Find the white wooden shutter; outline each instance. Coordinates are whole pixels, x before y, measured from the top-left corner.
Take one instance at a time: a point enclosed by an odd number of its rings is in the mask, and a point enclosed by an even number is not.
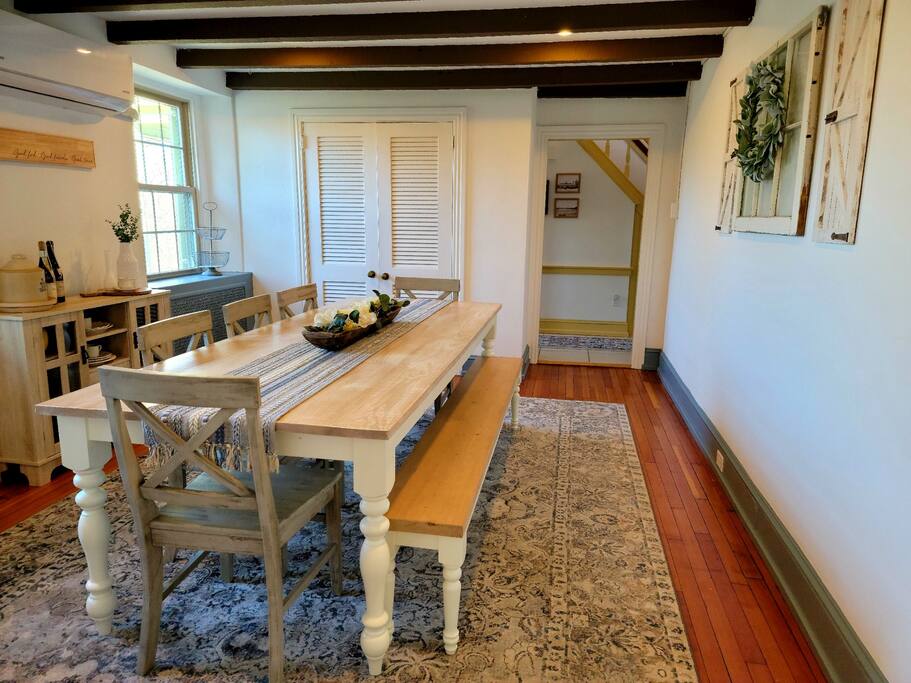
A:
[[[719,212],[716,224],[716,229],[723,233],[732,233],[734,222],[739,203],[738,199],[742,185],[740,181],[742,174],[737,160],[732,156],[737,146],[736,139],[736,127],[734,123],[739,114],[739,99],[743,90],[743,78],[738,78],[731,82],[729,90],[729,104],[728,131],[723,168],[723,174]]]
[[[835,80],[831,105],[827,108],[823,162],[823,181],[816,229],[814,235],[815,241],[853,244],[855,239],[872,105],[884,7],[884,0],[843,0],[838,48],[836,52]]]
[[[363,295],[367,290],[367,271],[377,268],[376,144],[373,124],[351,123],[324,123],[304,125],[308,229],[311,279],[317,283],[326,302]]]
[[[367,210],[366,183],[366,151],[363,137],[354,135],[344,136],[320,136],[316,138],[318,161],[321,249],[322,262],[354,263],[366,263]]]
[[[380,191],[380,240],[382,269],[394,275],[437,277],[451,277],[453,273],[452,186],[453,180],[452,129],[450,124],[423,123],[396,123],[378,125],[378,180]]]

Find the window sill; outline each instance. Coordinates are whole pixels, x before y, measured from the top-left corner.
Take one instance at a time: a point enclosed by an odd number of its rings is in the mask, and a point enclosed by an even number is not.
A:
[[[246,272],[223,272],[221,276],[206,275],[202,273],[193,273],[177,275],[149,280],[149,285],[157,289],[163,289],[172,291],[172,297],[180,297],[199,292],[212,291],[240,286],[246,287],[248,296],[252,295],[252,273]]]

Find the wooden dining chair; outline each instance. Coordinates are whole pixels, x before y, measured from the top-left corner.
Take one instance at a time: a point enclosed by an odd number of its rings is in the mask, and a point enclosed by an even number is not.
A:
[[[419,298],[414,291],[424,291],[439,292],[437,299],[444,300],[451,296],[453,301],[457,300],[460,292],[460,280],[454,279],[411,277],[402,277],[396,276],[393,285],[393,296],[400,297],[403,293],[409,298]]]
[[[271,473],[264,448],[261,421],[259,379],[254,377],[202,377],[147,372],[106,366],[99,371],[101,390],[105,398],[118,465],[133,518],[142,568],[143,601],[137,673],[145,675],[153,668],[158,643],[162,602],[209,552],[241,552],[264,557],[268,609],[269,681],[277,683],[284,679],[283,614],[328,563],[333,591],[340,595],[342,582],[340,509],[343,493],[339,471],[315,468],[299,460],[282,464],[279,473]],[[281,547],[318,514],[325,509],[328,545],[287,595],[283,593]],[[205,441],[237,411],[245,411],[251,472],[229,473],[207,458],[201,450]],[[160,467],[143,474],[133,450],[125,417],[125,407],[140,418],[173,453]],[[206,407],[219,410],[187,440],[159,420],[146,404]],[[165,586],[163,579],[163,547],[168,544],[197,551]],[[172,471],[185,464],[201,471],[184,490],[165,485]]]
[[[274,321],[271,297],[268,293],[232,302],[223,306],[222,310],[228,337],[233,337],[269,324]],[[248,318],[252,318],[252,325],[248,331],[240,322]]]
[[[317,284],[309,283],[277,292],[276,295],[276,303],[279,310],[280,319],[286,319],[297,315],[290,307],[295,303],[303,302],[303,312],[309,310],[318,308],[317,291]]]
[[[425,292],[438,292],[437,300],[444,300],[451,297],[453,301],[457,301],[460,291],[460,280],[456,279],[427,278],[415,277],[402,277],[396,276],[393,285],[393,297],[401,297],[403,291],[408,298],[414,299],[419,298],[414,290]],[[450,381],[439,396],[434,401],[434,410],[437,414],[452,392],[453,385]]]
[[[136,340],[142,366],[146,366],[170,357],[174,355],[174,342],[188,337],[187,347],[179,353],[192,351],[205,344],[214,343],[211,311],[204,310],[173,317],[139,327],[136,332]]]

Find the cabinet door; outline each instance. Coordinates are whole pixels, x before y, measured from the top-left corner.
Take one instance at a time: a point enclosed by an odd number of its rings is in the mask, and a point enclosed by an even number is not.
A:
[[[36,365],[42,368],[38,378],[41,395],[41,400],[51,399],[79,389],[88,384],[88,370],[85,359],[85,337],[81,311],[39,319],[33,333],[39,337],[37,346],[34,350],[37,355]],[[43,431],[47,447],[52,451],[59,450],[59,437],[55,418],[39,418],[44,424]]]

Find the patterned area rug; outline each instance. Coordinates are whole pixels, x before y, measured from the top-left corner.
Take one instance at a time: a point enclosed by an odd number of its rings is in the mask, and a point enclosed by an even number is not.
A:
[[[539,347],[544,348],[569,349],[598,349],[618,351],[630,351],[632,347],[632,339],[626,338],[566,335],[540,334],[539,339]]]
[[[523,398],[519,431],[503,430],[472,524],[464,572],[459,650],[451,657],[442,651],[441,571],[434,552],[406,549],[399,552],[395,614],[396,632],[381,681],[662,681],[695,682],[696,675],[625,410],[622,405]],[[76,534],[76,509],[71,497],[0,535],[0,681],[133,681],[140,616],[139,566],[128,511],[118,480],[107,483],[114,536],[112,567],[118,601],[112,636],[98,636],[84,612],[84,565]],[[265,592],[260,561],[251,557],[237,557],[236,583],[220,583],[216,558],[204,562],[165,602],[157,666],[149,680],[187,681],[264,680],[266,672]],[[333,596],[325,570],[285,615],[286,676],[293,681],[356,681],[367,677],[359,642],[362,589],[357,569],[359,544],[357,504],[349,486],[344,514],[345,596]],[[292,541],[289,587],[325,541],[321,527],[313,525]],[[399,456],[405,457],[427,424],[426,417],[401,445]]]

